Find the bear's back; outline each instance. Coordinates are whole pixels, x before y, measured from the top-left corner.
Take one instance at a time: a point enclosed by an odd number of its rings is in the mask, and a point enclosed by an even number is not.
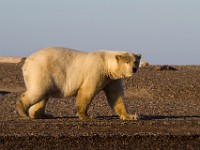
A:
[[[44,48],[37,51],[28,57],[28,59],[32,60],[41,61],[45,61],[52,62],[56,61],[58,64],[59,60],[61,62],[65,62],[67,60],[69,62],[73,61],[77,56],[84,55],[84,52],[79,51],[71,49],[59,47],[51,47],[49,48]]]

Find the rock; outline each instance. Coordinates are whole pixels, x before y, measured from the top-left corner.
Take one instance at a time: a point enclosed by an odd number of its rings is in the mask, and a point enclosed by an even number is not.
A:
[[[149,63],[147,61],[143,61],[142,63],[141,61],[139,66],[140,68],[144,67],[149,66]]]
[[[156,69],[161,71],[164,70],[176,70],[178,69],[172,66],[166,65],[162,65],[164,66],[160,66],[160,67]]]

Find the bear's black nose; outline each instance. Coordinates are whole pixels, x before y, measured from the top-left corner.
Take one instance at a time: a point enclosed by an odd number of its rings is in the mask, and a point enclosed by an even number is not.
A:
[[[137,68],[133,68],[133,69],[134,74],[137,70]]]

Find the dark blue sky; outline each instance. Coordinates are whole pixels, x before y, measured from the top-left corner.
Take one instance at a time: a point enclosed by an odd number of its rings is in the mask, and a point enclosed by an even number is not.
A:
[[[61,46],[86,51],[94,51],[100,49],[121,50],[136,53],[140,53],[144,56],[142,60],[146,60],[153,64],[200,64],[200,0],[123,0],[67,0],[36,0],[32,1],[24,0],[0,0],[0,56],[27,56],[40,48],[52,46]]]

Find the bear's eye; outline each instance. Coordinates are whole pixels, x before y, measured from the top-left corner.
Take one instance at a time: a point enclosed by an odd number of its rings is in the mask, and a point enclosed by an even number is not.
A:
[[[129,62],[131,61],[126,61],[127,64],[131,63]]]

